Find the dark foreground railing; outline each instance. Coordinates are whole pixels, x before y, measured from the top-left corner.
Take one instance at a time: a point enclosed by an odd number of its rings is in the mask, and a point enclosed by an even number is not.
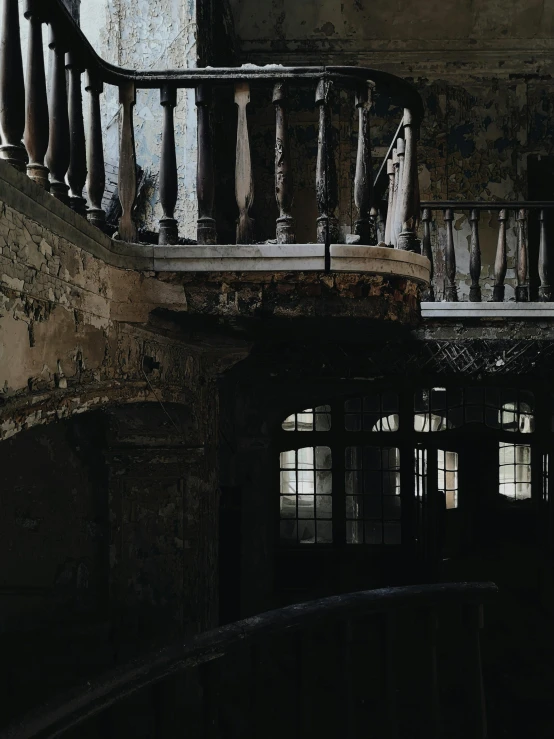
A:
[[[142,706],[153,699],[153,721],[143,736],[240,737],[309,737],[322,736],[399,738],[416,737],[485,739],[487,731],[480,644],[483,604],[497,593],[492,583],[466,583],[400,587],[354,593],[303,603],[272,611],[197,636],[188,643],[174,645],[151,654],[86,685],[2,731],[0,737],[24,739],[60,736],[128,736],[120,714],[110,730],[110,715],[123,705],[130,716],[136,710],[125,703],[136,693]],[[176,691],[167,681],[194,672],[200,681],[200,721],[193,722],[193,711],[185,711],[185,693],[170,710],[166,694]],[[179,713],[184,733],[179,735],[169,716]]]
[[[195,88],[198,118],[197,171],[198,221],[197,244],[218,244],[214,207],[215,186],[212,126],[212,103],[216,87],[233,85],[237,114],[235,192],[238,215],[236,242],[243,245],[256,240],[250,212],[255,198],[247,112],[252,84],[270,84],[269,98],[274,102],[276,114],[275,158],[275,191],[279,212],[276,225],[276,240],[281,243],[296,243],[296,230],[291,211],[293,197],[292,170],[287,119],[288,85],[313,85],[315,107],[319,110],[319,134],[316,170],[317,240],[321,243],[338,243],[338,189],[331,118],[334,93],[341,89],[351,90],[359,121],[356,171],[353,194],[358,216],[355,227],[358,243],[373,244],[372,215],[372,173],[369,111],[373,90],[385,94],[403,109],[403,169],[397,176],[398,199],[395,211],[398,247],[418,251],[414,228],[417,217],[417,160],[416,143],[423,110],[420,96],[409,83],[393,75],[375,70],[352,67],[271,67],[150,71],[127,70],[107,63],[96,54],[60,0],[23,0],[25,15],[30,25],[26,88],[24,82],[17,0],[1,0],[3,9],[0,51],[0,156],[33,179],[100,228],[104,227],[105,216],[102,207],[105,179],[100,100],[105,85],[117,86],[121,103],[119,173],[118,189],[122,212],[119,224],[119,239],[132,242],[138,239],[132,211],[138,194],[133,115],[137,88],[160,89],[162,144],[159,178],[159,193],[163,214],[160,224],[159,244],[175,244],[178,240],[178,225],[174,217],[178,194],[174,115],[179,88]],[[52,57],[51,99],[47,98],[42,36],[44,23],[50,26],[49,45]],[[89,128],[85,134],[80,82],[84,72],[90,100]],[[88,204],[82,195],[86,184]]]

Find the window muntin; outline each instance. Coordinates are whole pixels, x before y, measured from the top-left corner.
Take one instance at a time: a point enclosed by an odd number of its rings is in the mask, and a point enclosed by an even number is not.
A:
[[[324,405],[292,414],[286,418],[282,425],[283,430],[288,431],[329,431],[331,428],[331,409],[329,405]]]
[[[384,448],[369,446],[352,446],[345,449],[346,533],[346,544],[397,545],[401,543],[400,453],[398,448]]]
[[[446,510],[456,509],[458,506],[458,453],[451,451],[447,451],[438,449],[437,454],[438,476],[437,474],[438,488],[439,492],[443,493],[445,497]]]
[[[514,501],[531,499],[531,449],[530,445],[514,444],[499,442],[499,494]]]
[[[481,424],[490,429],[523,433],[532,433],[535,427],[534,412],[534,394],[529,391],[512,389],[471,387],[463,388],[446,388],[437,387],[417,390],[414,397],[414,430],[418,432],[429,432],[442,431],[459,428],[467,424]]]
[[[324,446],[315,446],[281,452],[280,458],[280,539],[283,544],[332,544],[332,474],[331,469],[332,463],[331,448]]]
[[[381,392],[362,397],[352,398],[345,401],[344,407],[345,431],[361,431],[394,432],[399,430],[399,401],[398,394],[394,392]]]

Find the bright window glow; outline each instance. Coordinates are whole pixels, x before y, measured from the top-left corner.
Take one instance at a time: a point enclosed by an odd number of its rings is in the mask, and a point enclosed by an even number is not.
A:
[[[513,444],[499,442],[499,493],[505,497],[514,500],[523,500],[531,498],[531,447],[527,445]]]
[[[437,450],[438,472],[438,490],[445,495],[447,510],[458,508],[458,455],[456,452],[440,450]]]

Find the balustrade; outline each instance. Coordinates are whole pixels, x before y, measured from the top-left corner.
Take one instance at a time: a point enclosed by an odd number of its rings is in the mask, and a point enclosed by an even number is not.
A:
[[[432,246],[431,227],[434,213],[442,213],[444,221],[444,238],[439,240],[442,246],[441,252],[444,260],[444,285],[441,291],[445,300],[450,302],[459,300],[460,287],[465,281],[465,276],[460,272],[457,258],[453,224],[454,214],[467,215],[470,231],[467,240],[469,244],[469,271],[470,285],[467,299],[472,302],[481,302],[485,284],[493,302],[504,302],[506,295],[506,280],[509,269],[513,269],[514,278],[510,278],[514,291],[514,297],[517,302],[526,302],[530,300],[551,301],[550,276],[550,249],[546,214],[554,209],[554,202],[514,201],[485,202],[481,201],[428,201],[421,203],[423,230],[423,254],[430,259],[432,284],[424,299],[434,301],[438,286],[432,283],[437,276],[435,264],[438,256]],[[483,262],[480,243],[480,224],[484,213],[490,216],[488,227],[496,225],[493,213],[497,213],[496,249],[493,263],[488,265],[488,274],[482,274]],[[509,247],[508,235],[512,228],[514,232],[513,253]],[[530,241],[531,225],[536,238],[535,249]],[[531,255],[535,261],[531,264]]]
[[[275,116],[275,195],[278,211],[275,227],[276,242],[286,244],[296,242],[296,226],[293,216],[293,163],[290,152],[288,114],[290,84],[313,85],[319,128],[315,182],[318,217],[315,226],[317,242],[329,245],[347,237],[348,242],[369,246],[379,240],[403,249],[420,250],[415,231],[417,194],[416,139],[422,109],[421,98],[408,83],[387,73],[349,67],[256,68],[240,69],[197,69],[174,72],[133,72],[110,65],[99,58],[69,14],[62,0],[24,0],[24,13],[29,25],[27,81],[24,85],[17,0],[2,0],[0,55],[0,156],[31,178],[102,230],[107,228],[102,204],[106,183],[102,131],[101,100],[105,85],[117,86],[120,100],[118,186],[121,209],[117,238],[132,242],[139,238],[133,212],[137,196],[137,166],[133,118],[136,92],[140,87],[160,90],[161,116],[161,150],[158,194],[163,213],[159,226],[159,245],[171,245],[179,243],[175,212],[178,195],[178,179],[174,116],[179,88],[195,88],[197,112],[197,193],[198,205],[197,244],[217,244],[212,96],[214,86],[234,84],[237,119],[235,194],[238,213],[236,243],[249,244],[257,240],[252,213],[255,189],[248,112],[252,85],[271,85]],[[343,88],[349,92],[358,121],[358,138],[352,198],[355,211],[352,234],[342,234],[346,224],[339,227],[339,203],[333,101]],[[384,165],[391,183],[388,211],[380,206],[380,195],[374,193],[370,131],[372,89],[404,102],[403,117]],[[44,24],[49,26],[52,75],[49,100],[47,96],[42,37]],[[81,83],[83,72],[89,100],[88,126],[85,132]]]

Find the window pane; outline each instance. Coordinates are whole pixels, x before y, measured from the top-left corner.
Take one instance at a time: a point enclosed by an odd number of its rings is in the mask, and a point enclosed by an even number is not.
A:
[[[315,543],[315,521],[298,521],[299,543]]]
[[[331,496],[319,496],[319,494],[316,498],[316,517],[320,519],[331,519],[332,515],[332,500]]]
[[[332,490],[332,471],[317,471],[316,474],[316,495],[330,495]]]
[[[531,448],[527,445],[522,445],[508,444],[501,442],[499,444],[499,493],[505,497],[514,500],[522,500],[531,498]]]
[[[332,543],[332,522],[328,521],[316,521],[317,533],[317,543]]]
[[[346,526],[346,540],[347,544],[363,544],[363,523],[359,521],[347,521]]]
[[[280,521],[280,538],[288,543],[297,543],[297,523],[294,519],[290,521]]]
[[[314,518],[315,514],[314,509],[314,495],[298,495],[298,519],[305,519]]]
[[[281,496],[280,503],[280,515],[282,519],[287,518],[296,518],[296,496]]]
[[[329,447],[319,446],[316,449],[316,469],[326,470],[331,469],[332,464],[331,461],[331,451]]]

